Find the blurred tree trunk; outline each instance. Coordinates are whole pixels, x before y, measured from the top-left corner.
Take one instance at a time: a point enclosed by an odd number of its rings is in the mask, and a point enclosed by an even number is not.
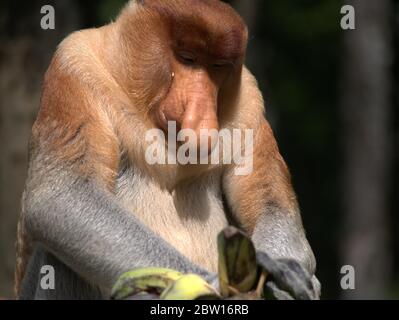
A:
[[[20,201],[27,169],[27,149],[31,128],[39,103],[42,78],[57,44],[68,33],[78,27],[78,11],[72,0],[44,1],[31,1],[27,2],[6,0],[1,4],[0,17],[0,28],[6,31],[0,34],[0,95],[1,99],[0,110],[0,143],[1,147],[0,166],[0,296],[12,297],[13,278],[15,259],[15,251],[16,225],[20,209]],[[40,11],[41,6],[47,4],[54,5],[56,12],[56,30],[43,31],[40,27],[41,16]]]
[[[344,232],[341,245],[342,264],[355,266],[356,276],[356,289],[343,292],[343,298],[358,299],[380,299],[387,296],[391,277],[391,255],[389,243],[389,217],[388,199],[390,188],[392,142],[391,137],[391,102],[392,77],[390,72],[393,58],[392,37],[390,24],[392,8],[390,0],[354,0],[345,2],[354,6],[356,11],[356,30],[344,31],[342,95],[341,111],[344,128],[343,142],[345,159],[343,192],[344,208]]]
[[[258,39],[255,37],[257,25],[257,21],[259,9],[259,0],[253,0],[249,1],[245,0],[233,0],[231,4],[237,11],[242,17],[247,25],[249,32],[249,41],[246,60],[246,65],[251,69],[253,69],[256,63],[256,62],[263,59],[259,57],[260,51],[261,50],[257,50],[258,44]]]
[[[249,30],[253,30],[256,26],[257,25],[258,9],[259,8],[258,3],[259,0],[253,0],[249,1],[245,0],[233,0],[232,4],[237,11],[238,11],[245,21],[248,26]]]
[[[260,20],[262,10],[267,7],[267,3],[263,3],[259,0],[232,0],[230,4],[234,7],[244,20],[247,25],[249,34],[247,54],[245,63],[248,68],[255,76],[260,86],[266,100],[270,96],[268,83],[269,83],[266,71],[271,63],[270,52],[273,51],[268,38],[259,36],[259,28],[262,24]],[[272,125],[276,130],[275,115],[272,108],[268,110],[268,119],[272,124]],[[266,52],[268,55],[264,56]]]

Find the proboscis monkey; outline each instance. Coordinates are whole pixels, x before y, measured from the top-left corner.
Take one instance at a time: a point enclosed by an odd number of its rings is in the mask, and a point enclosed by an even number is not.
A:
[[[304,286],[313,290],[313,299],[318,297],[318,282],[315,276],[315,259],[304,232],[296,198],[285,162],[280,155],[270,127],[264,116],[263,100],[255,79],[244,66],[248,30],[237,13],[225,3],[215,0],[145,0],[129,2],[115,22],[101,28],[75,32],[61,43],[45,76],[40,110],[32,131],[29,172],[23,199],[23,209],[18,229],[17,291],[20,298],[71,299],[107,298],[116,279],[124,272],[139,267],[159,266],[198,274],[213,282],[217,271],[217,234],[232,222],[250,234],[260,255],[266,254],[275,261],[276,274],[285,275],[288,282],[301,282],[305,273],[310,275]],[[147,130],[158,128],[167,133],[170,122],[175,123],[178,130],[191,129],[199,136],[201,129],[253,129],[253,172],[246,175],[235,175],[236,164],[201,165],[149,164],[145,157],[148,142],[145,138]],[[42,290],[40,269],[46,264],[55,267],[56,290]],[[285,289],[278,280],[269,286],[276,292],[283,293]],[[209,156],[215,146],[206,142]],[[293,269],[291,260],[298,261],[297,272]]]

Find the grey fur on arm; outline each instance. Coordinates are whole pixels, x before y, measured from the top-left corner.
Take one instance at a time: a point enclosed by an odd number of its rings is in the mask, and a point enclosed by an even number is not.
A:
[[[282,212],[277,208],[269,208],[260,218],[257,223],[252,237],[257,250],[268,253],[273,258],[287,258],[295,260],[301,264],[312,276],[315,273],[316,267],[316,261],[312,250],[307,240],[299,213],[292,213]]]
[[[77,178],[73,179],[66,174],[56,173],[35,186],[28,186],[25,202],[25,215],[26,227],[33,241],[40,243],[49,251],[78,274],[90,282],[99,286],[108,293],[120,274],[135,268],[152,266],[170,268],[184,272],[197,273],[211,282],[215,276],[193,264],[176,250],[138,221],[133,215],[116,204],[112,194],[98,186],[93,182]]]
[[[321,294],[321,286],[319,281],[315,275],[316,267],[316,262],[314,254],[306,238],[299,213],[284,213],[275,208],[269,208],[269,211],[261,216],[255,228],[252,238],[257,251],[261,257],[262,262],[258,261],[263,265],[266,263],[268,271],[272,274],[274,273],[274,281],[267,284],[267,287],[277,299],[293,299],[293,297],[303,299],[319,299]],[[280,283],[277,287],[275,282]],[[285,288],[283,291],[279,286]]]

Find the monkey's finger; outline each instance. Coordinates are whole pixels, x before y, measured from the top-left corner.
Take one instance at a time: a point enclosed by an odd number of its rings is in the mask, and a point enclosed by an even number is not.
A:
[[[284,260],[278,261],[271,259],[265,252],[258,252],[257,257],[259,265],[267,271],[270,275],[270,280],[274,282],[279,289],[289,293],[294,299],[307,300],[315,299],[315,295],[313,286],[309,276],[305,270],[296,262],[292,260]]]
[[[279,259],[281,260],[277,260],[281,263],[285,263],[288,267],[291,270],[296,273],[299,278],[303,279],[303,281],[311,292],[312,294],[312,299],[316,300],[320,300],[321,285],[318,279],[313,274],[312,278],[307,271],[296,261],[291,259]]]
[[[282,290],[278,288],[276,284],[272,281],[268,281],[265,285],[265,299],[268,300],[276,300],[274,299],[281,300],[294,300],[294,299],[289,293]]]
[[[312,300],[314,297],[314,290],[310,280],[310,276],[306,276],[304,272],[298,272],[297,268],[291,268],[294,265],[283,262],[279,262],[279,272],[273,277],[275,282],[282,289],[288,292],[295,298],[301,300]]]
[[[300,278],[301,278],[308,289],[313,291],[315,290],[312,281],[311,282],[311,277],[307,271],[296,261],[291,259],[278,259],[277,261],[280,263],[284,264],[293,272]]]

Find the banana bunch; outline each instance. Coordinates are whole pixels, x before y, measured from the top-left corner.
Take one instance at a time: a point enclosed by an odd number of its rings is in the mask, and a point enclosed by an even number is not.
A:
[[[186,300],[209,299],[218,299],[220,296],[217,291],[198,275],[190,274],[185,275],[173,270],[161,268],[140,268],[128,272],[122,275],[117,282],[112,290],[111,299],[120,300],[131,298],[140,299],[140,296],[147,298],[169,300]]]
[[[219,269],[219,282],[221,295],[225,298],[246,299],[261,299],[263,294],[263,286],[266,280],[267,274],[265,271],[259,271],[256,256],[256,251],[252,242],[244,233],[233,227],[227,227],[218,235]]]
[[[175,300],[222,299],[262,299],[263,287],[266,277],[265,272],[259,272],[256,257],[255,249],[251,241],[245,234],[233,227],[228,227],[219,234],[218,239],[219,263],[219,278],[220,292],[211,286],[203,279],[200,276],[192,274],[183,274],[174,270],[159,268],[142,268],[133,270],[126,273],[121,276],[113,288],[111,299],[121,300],[128,299],[152,299]]]

